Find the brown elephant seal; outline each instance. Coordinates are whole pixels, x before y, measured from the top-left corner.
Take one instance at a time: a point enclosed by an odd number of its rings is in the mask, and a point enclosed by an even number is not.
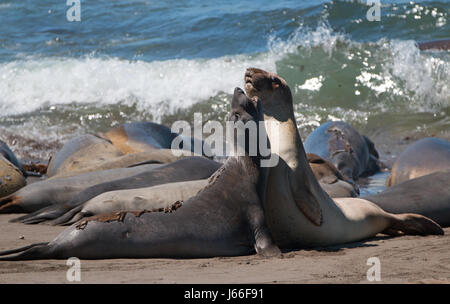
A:
[[[355,129],[347,123],[340,121],[331,121],[323,124],[316,129],[306,138],[304,147],[306,152],[316,154],[329,161],[349,180],[356,180],[361,176],[366,176],[371,175],[379,171],[378,160],[378,153],[375,148],[373,143],[366,137],[362,135]]]
[[[132,122],[121,125],[118,127],[114,128],[103,134],[101,136],[111,141],[114,146],[119,149],[122,153],[126,154],[143,152],[156,149],[172,149],[172,142],[176,137],[180,136],[180,134],[172,132],[171,129],[163,125],[151,122]],[[201,141],[191,137],[191,147],[183,147],[183,141],[179,148],[194,152],[195,141]],[[202,142],[200,142],[203,148],[206,145]]]
[[[310,153],[306,153],[307,160],[312,170],[314,175],[319,182],[321,186],[330,197],[355,197],[359,196],[359,190],[358,186],[345,178],[333,164],[319,156],[315,154]]]
[[[23,174],[21,170],[15,166],[7,159],[0,154],[0,197],[4,197],[9,195],[13,193],[26,186],[26,179]]]
[[[76,171],[78,167],[87,166],[100,162],[123,155],[116,147],[106,140],[91,134],[86,134],[74,138],[65,143],[61,150],[57,152],[55,156],[51,158],[47,170],[47,177],[51,177],[64,174],[67,172],[71,172]]]
[[[75,223],[84,218],[107,213],[118,212],[132,210],[150,210],[170,207],[176,201],[185,201],[197,194],[202,189],[207,185],[208,181],[207,179],[169,183],[138,189],[120,190],[107,192],[99,195],[86,202],[80,206],[71,210],[56,220],[54,221],[59,225],[67,225]]]
[[[446,50],[450,50],[450,39],[441,39],[443,40],[438,40],[426,42],[421,42],[417,43],[418,46],[421,51],[430,50],[439,50],[437,51]]]
[[[59,225],[59,220],[66,221],[65,218],[58,219],[60,217],[72,209],[80,206],[96,196],[109,191],[132,189],[144,188],[166,183],[194,180],[209,178],[222,164],[204,157],[187,157],[151,170],[145,171],[135,175],[123,178],[119,178],[112,180],[96,184],[84,189],[75,196],[61,204],[49,206],[27,215],[20,218],[20,222],[27,224],[34,224],[46,221],[57,219],[54,223]]]
[[[0,140],[0,154],[12,164],[21,171],[24,176],[27,176],[27,172],[26,171],[19,160],[17,158],[14,153],[13,153],[9,147],[4,141]]]
[[[259,153],[255,156],[231,156],[226,162],[210,179],[208,184],[200,193],[183,203],[177,203],[159,212],[138,211],[134,212],[122,212],[90,218],[66,229],[51,242],[31,245],[17,249],[0,252],[4,257],[0,260],[63,259],[74,257],[85,259],[128,258],[190,258],[247,255],[256,252],[264,256],[272,256],[281,254],[265,224],[264,212],[259,194],[265,187],[265,174],[261,174]],[[238,114],[240,118],[257,120],[262,119],[261,104],[255,99],[249,100],[241,90],[236,90],[232,101],[231,118]],[[246,144],[245,151],[248,152]]]
[[[34,212],[51,205],[58,205],[66,202],[84,190],[99,183],[106,182],[135,175],[143,172],[152,170],[162,165],[151,164],[136,167],[105,170],[101,171],[87,173],[65,178],[52,179],[48,179],[29,184],[17,191],[7,196],[0,199],[0,213],[27,213]]]
[[[389,187],[403,182],[407,180],[430,174],[431,173],[441,171],[450,171],[450,142],[440,138],[431,137],[421,139],[411,144],[400,154],[393,164],[391,173],[386,182],[386,186]]]
[[[308,163],[301,139],[296,126],[291,91],[285,80],[275,74],[258,69],[249,68],[245,74],[246,92],[251,97],[259,97],[263,105],[264,115],[267,131],[273,153],[277,153],[279,157],[279,163],[270,169],[267,185],[264,206],[267,224],[275,241],[280,247],[289,248],[336,245],[361,240],[372,237],[379,233],[396,234],[400,231],[406,234],[443,234],[442,228],[432,220],[420,215],[412,214],[392,214],[384,211],[376,205],[368,201],[357,198],[341,198],[331,199],[319,185]],[[272,132],[272,125],[278,125],[278,132]]]
[[[364,197],[363,199],[374,203],[386,211],[394,214],[410,212],[420,214],[431,219],[443,227],[450,227],[450,171],[445,172],[436,172],[406,181],[395,185],[378,194]]]

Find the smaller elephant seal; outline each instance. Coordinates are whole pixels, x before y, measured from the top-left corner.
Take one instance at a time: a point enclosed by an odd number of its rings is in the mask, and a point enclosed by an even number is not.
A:
[[[450,171],[444,172],[436,172],[399,183],[378,194],[364,197],[362,198],[376,204],[384,210],[393,214],[406,213],[416,213],[431,219],[443,227],[450,227],[450,189],[449,185],[450,177]]]
[[[393,164],[391,173],[386,182],[386,186],[389,187],[403,182],[407,180],[430,174],[431,173],[441,171],[450,171],[450,142],[440,138],[431,137],[421,139],[408,146],[407,149],[402,152]]]
[[[248,156],[247,139],[245,145],[246,156],[231,156],[226,162],[210,179],[208,184],[200,193],[183,203],[177,203],[159,212],[138,211],[134,212],[122,212],[90,218],[66,229],[51,242],[35,244],[12,250],[0,252],[1,260],[64,259],[75,256],[82,259],[128,258],[191,258],[247,255],[256,252],[264,256],[280,255],[280,251],[275,244],[265,223],[264,212],[259,194],[265,187],[266,174],[261,174],[259,150],[256,156]],[[240,89],[236,89],[232,100],[231,115],[235,120],[243,121],[252,119],[258,121],[262,119],[261,103],[256,99],[249,99]]]
[[[2,155],[0,155],[0,197],[4,197],[9,195],[13,193],[26,186],[26,180],[23,174],[20,169],[15,166],[7,159]]]
[[[99,135],[107,139],[124,154],[137,153],[157,149],[171,149],[173,140],[177,137],[182,135],[172,132],[171,129],[163,125],[152,122],[131,122],[112,129],[105,133]],[[201,145],[202,149],[207,148],[209,153],[211,151],[204,142],[195,138],[190,138],[190,147],[183,147],[183,140],[178,148],[185,150],[193,152],[196,142]]]
[[[52,205],[24,216],[20,218],[20,222],[27,224],[33,224],[56,219],[72,209],[78,207],[94,197],[106,192],[120,190],[144,188],[167,183],[203,179],[209,178],[222,164],[204,157],[195,156],[197,157],[186,157],[175,162],[167,164],[151,170],[141,172],[141,173],[131,176],[98,183],[83,190],[62,204]],[[58,225],[58,222],[53,223]]]
[[[111,181],[120,178],[130,177],[143,172],[150,171],[163,165],[155,164],[149,164],[136,167],[105,170],[101,171],[87,173],[65,178],[52,179],[48,179],[29,184],[17,191],[7,196],[0,199],[0,213],[27,213],[34,212],[51,205],[58,205],[66,202],[84,190],[99,183]]]
[[[185,201],[194,196],[207,185],[208,181],[207,179],[169,183],[144,188],[112,191],[101,194],[81,205],[71,210],[54,221],[53,223],[59,225],[69,225],[78,222],[84,218],[102,214],[132,210],[151,210],[163,208],[168,208],[176,201]]]
[[[306,152],[316,154],[332,163],[342,174],[346,178],[351,181],[355,181],[361,176],[369,176],[379,171],[378,158],[379,156],[373,144],[367,137],[362,135],[350,125],[341,121],[331,121],[323,124],[315,130],[306,138],[304,147]]]
[[[439,51],[446,50],[450,50],[450,39],[444,39],[442,40],[438,40],[426,42],[421,42],[417,43],[418,47],[421,51],[430,50],[435,50]]]
[[[317,155],[312,153],[307,153],[306,156],[309,164],[314,174],[320,185],[330,197],[359,197],[359,189],[357,185],[346,179],[342,175],[336,167],[328,161]]]

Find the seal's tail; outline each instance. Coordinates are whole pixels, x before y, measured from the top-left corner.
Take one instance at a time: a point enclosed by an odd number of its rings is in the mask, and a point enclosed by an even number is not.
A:
[[[12,194],[0,199],[0,214],[9,213],[20,213],[24,211],[20,204],[23,200],[23,197],[15,195],[16,194]]]
[[[65,225],[69,225],[76,222],[85,216],[83,212],[82,214],[81,211],[83,207],[83,204],[72,209],[61,216],[52,221],[51,220],[51,225],[59,225],[63,226]]]
[[[391,235],[399,235],[403,234],[408,235],[443,235],[444,232],[440,225],[428,218],[424,216],[416,214],[408,213],[394,215],[393,213],[394,218],[392,226],[382,232]]]
[[[46,207],[32,213],[16,218],[11,220],[11,222],[20,222],[26,224],[37,224],[45,221],[54,219],[61,215],[63,212],[59,209],[61,209],[60,206],[56,205],[52,205],[47,207]]]
[[[29,260],[42,259],[46,259],[55,258],[51,256],[51,248],[48,243],[36,243],[27,246],[11,250],[4,251],[0,252],[0,256],[0,261],[12,261]]]

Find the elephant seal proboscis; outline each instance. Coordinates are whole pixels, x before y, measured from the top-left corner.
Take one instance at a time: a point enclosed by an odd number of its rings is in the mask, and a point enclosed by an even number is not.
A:
[[[249,97],[259,97],[263,105],[266,127],[271,145],[272,151],[278,151],[279,161],[277,166],[270,168],[264,205],[267,224],[277,244],[283,248],[297,248],[333,245],[362,240],[374,236],[379,233],[395,234],[399,233],[424,235],[431,234],[443,234],[442,228],[432,220],[420,215],[412,214],[401,214],[395,215],[384,211],[376,205],[368,201],[358,198],[341,198],[331,199],[321,188],[308,164],[302,142],[295,121],[292,96],[290,89],[285,80],[275,74],[258,69],[248,68],[245,74],[245,88]],[[279,124],[277,133],[282,137],[275,139],[268,124]]]
[[[67,212],[83,204],[96,196],[109,191],[144,188],[167,183],[203,179],[209,178],[222,164],[201,156],[195,156],[193,157],[186,157],[172,163],[166,164],[157,168],[124,178],[120,178],[96,184],[85,189],[62,204],[52,205],[27,215],[20,218],[20,222],[27,224],[34,224],[59,218]],[[55,221],[54,224],[59,224],[59,220],[66,222],[65,216]]]
[[[446,140],[439,138],[430,137],[421,139],[408,146],[398,157],[395,161],[392,167],[391,173],[386,182],[386,186],[389,187],[403,182],[407,180],[430,174],[436,172],[450,171],[450,142]]]
[[[394,214],[410,212],[423,215],[433,220],[443,227],[450,227],[450,171],[445,172],[436,172],[406,181],[400,183],[388,188],[382,192],[377,194],[363,197],[364,200],[370,201],[376,204],[386,211]]]
[[[29,184],[8,196],[4,197],[0,199],[0,213],[27,213],[34,212],[51,205],[56,205],[63,204],[87,188],[97,184],[131,176],[144,172],[149,171],[161,166],[161,165],[151,164],[137,167],[114,169],[92,172],[70,177],[44,180]]]
[[[200,193],[183,203],[177,203],[161,212],[138,211],[134,212],[122,212],[90,218],[66,229],[51,242],[31,245],[17,249],[0,252],[0,255],[10,255],[1,258],[0,260],[62,259],[73,257],[84,259],[125,258],[190,258],[247,255],[256,252],[264,256],[280,255],[280,251],[273,241],[265,222],[261,200],[258,194],[265,188],[265,174],[259,174],[262,169],[259,165],[259,153],[255,156],[236,156],[228,158],[226,162],[210,179],[208,184]],[[240,89],[236,89],[232,101],[231,117],[241,120],[263,120],[261,105],[257,99],[249,99]]]
[[[306,152],[316,154],[329,161],[347,178],[355,181],[361,176],[366,176],[374,174],[380,170],[378,163],[378,153],[375,148],[373,143],[365,136],[361,135],[358,131],[348,124],[341,121],[331,121],[323,124],[316,129],[306,138],[304,147]]]

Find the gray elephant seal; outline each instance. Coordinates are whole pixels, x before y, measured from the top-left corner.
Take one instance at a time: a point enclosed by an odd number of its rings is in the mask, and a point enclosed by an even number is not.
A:
[[[360,240],[372,237],[379,233],[395,234],[399,233],[424,235],[431,234],[443,234],[441,227],[433,221],[423,216],[414,214],[394,214],[388,213],[369,201],[357,198],[341,198],[331,199],[321,188],[308,164],[302,142],[296,126],[291,92],[285,80],[275,74],[258,69],[249,68],[245,74],[246,92],[251,97],[259,97],[263,105],[266,127],[272,151],[279,154],[279,162],[277,166],[270,168],[264,205],[267,224],[276,242],[280,247],[289,248],[336,245]],[[273,124],[278,125],[278,132],[272,132],[271,128]]]
[[[431,173],[441,171],[450,171],[450,142],[443,139],[431,137],[421,139],[408,146],[398,157],[393,164],[391,174],[386,181],[386,185],[389,187],[403,182],[407,180],[430,174]]]
[[[316,129],[306,138],[304,147],[306,152],[316,154],[331,162],[345,177],[351,180],[357,180],[359,176],[366,176],[371,175],[379,171],[378,160],[378,153],[375,148],[373,143],[366,137],[361,135],[358,131],[348,124],[340,121],[331,121],[323,124]]]
[[[144,188],[166,183],[177,182],[209,178],[222,164],[203,157],[186,157],[175,162],[163,165],[163,166],[128,177],[116,179],[97,184],[85,189],[62,204],[53,205],[24,216],[20,218],[21,222],[27,224],[35,224],[45,221],[57,219],[73,208],[79,207],[82,204],[100,194],[111,191],[120,190]],[[55,220],[54,224],[59,224],[59,221],[66,221],[65,217]]]
[[[127,258],[190,258],[247,255],[255,251],[264,256],[278,255],[280,251],[274,243],[265,223],[261,200],[258,194],[265,188],[265,175],[260,173],[259,156],[246,156],[230,157],[223,166],[210,179],[209,183],[199,194],[182,204],[175,204],[161,212],[148,212],[144,211],[119,213],[90,218],[65,230],[52,241],[45,244],[36,244],[13,250],[0,252],[0,255],[8,255],[0,260],[61,259],[75,256],[82,259]],[[236,89],[232,102],[231,117],[239,117],[245,120],[252,119],[262,119],[261,104],[255,99],[249,100],[241,90]]]
[[[30,184],[24,187],[10,195],[0,199],[0,213],[28,213],[36,211],[51,205],[57,205],[65,203],[85,189],[100,183],[136,175],[143,172],[148,171],[160,166],[151,164],[130,168],[113,169],[87,173],[71,177],[55,179],[49,179]]]
[[[197,180],[181,182],[169,183],[144,188],[124,190],[112,191],[101,194],[95,197],[78,207],[71,210],[55,221],[60,225],[67,225],[75,223],[84,218],[102,214],[132,210],[151,210],[155,209],[168,208],[176,201],[185,201],[194,196],[207,185],[208,181],[206,178],[201,180]]]
[[[449,185],[450,177],[450,171],[445,172],[437,172],[402,182],[393,186],[378,194],[364,197],[364,199],[374,203],[386,211],[395,214],[409,212],[420,214],[433,220],[443,227],[450,227],[450,189]]]

